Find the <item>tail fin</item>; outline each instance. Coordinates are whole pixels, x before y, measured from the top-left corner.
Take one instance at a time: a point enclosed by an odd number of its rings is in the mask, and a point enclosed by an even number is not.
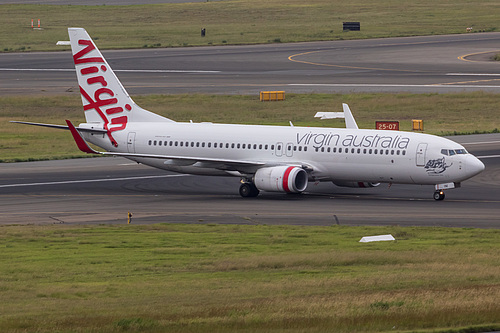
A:
[[[87,123],[97,123],[102,124],[113,144],[117,145],[112,135],[113,132],[124,130],[129,122],[172,122],[172,120],[153,113],[139,107],[132,99],[126,91],[84,28],[69,28],[68,31],[71,43],[73,57]]]

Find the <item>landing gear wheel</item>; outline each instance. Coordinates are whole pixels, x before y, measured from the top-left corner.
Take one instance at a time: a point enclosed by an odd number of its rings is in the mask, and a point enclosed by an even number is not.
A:
[[[242,197],[254,197],[258,196],[259,192],[259,191],[253,183],[242,183],[240,187],[239,192]]]
[[[434,200],[438,201],[442,201],[445,197],[445,196],[444,192],[440,191],[436,191],[433,196]]]

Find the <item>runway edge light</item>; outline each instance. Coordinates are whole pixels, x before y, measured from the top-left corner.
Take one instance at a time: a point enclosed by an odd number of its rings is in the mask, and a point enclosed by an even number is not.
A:
[[[383,241],[395,241],[395,238],[390,234],[386,235],[370,236],[362,237],[359,242],[363,242],[364,243],[368,242]]]

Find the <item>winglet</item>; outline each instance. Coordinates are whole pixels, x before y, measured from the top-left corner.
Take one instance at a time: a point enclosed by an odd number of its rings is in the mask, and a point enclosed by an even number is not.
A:
[[[346,126],[346,128],[353,129],[358,129],[358,126],[353,116],[349,107],[346,103],[343,103],[343,108]]]
[[[91,148],[83,138],[81,135],[72,123],[68,120],[66,120],[66,122],[77,145],[79,149],[83,152],[91,154],[100,154],[100,153]]]

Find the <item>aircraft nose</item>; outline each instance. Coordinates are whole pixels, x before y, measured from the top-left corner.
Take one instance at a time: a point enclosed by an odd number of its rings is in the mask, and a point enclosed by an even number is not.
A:
[[[466,161],[466,170],[469,177],[472,177],[482,172],[485,168],[485,166],[479,159],[472,155],[468,155]]]

